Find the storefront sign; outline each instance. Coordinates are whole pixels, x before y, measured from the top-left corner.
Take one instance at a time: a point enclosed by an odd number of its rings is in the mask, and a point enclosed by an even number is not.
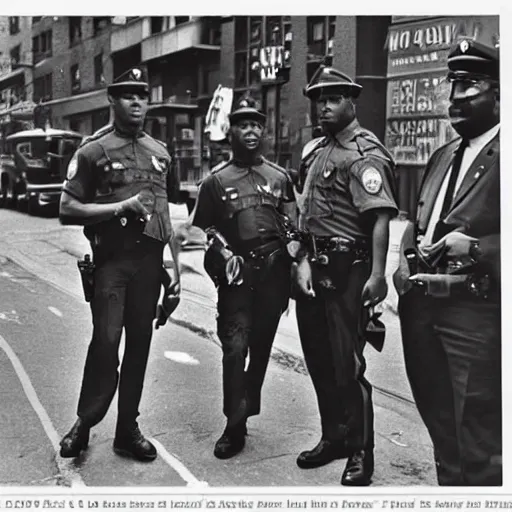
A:
[[[282,68],[289,65],[290,57],[290,50],[285,50],[285,46],[268,46],[261,48],[259,61],[260,69],[260,78],[262,83],[276,81],[278,72]]]
[[[425,119],[391,119],[387,121],[386,128],[385,145],[394,157],[397,164],[402,165],[425,165],[435,150],[444,144],[453,139],[456,135],[449,122],[448,118],[427,118]]]
[[[387,90],[387,117],[434,116],[443,116],[447,114],[450,84],[446,79],[446,74],[443,72],[435,72],[430,74],[418,76],[405,77],[389,80]]]
[[[466,37],[478,40],[493,47],[499,42],[499,16],[463,16],[413,21],[406,24],[399,25],[390,29],[386,45],[388,50],[388,76],[394,76],[422,71],[446,69],[447,56],[450,49],[460,37]]]

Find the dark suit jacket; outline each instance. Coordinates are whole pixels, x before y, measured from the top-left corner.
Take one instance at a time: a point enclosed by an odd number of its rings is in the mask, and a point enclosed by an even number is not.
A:
[[[455,196],[450,210],[445,220],[457,230],[479,239],[481,249],[483,253],[480,259],[482,270],[491,274],[499,284],[501,279],[500,258],[500,146],[499,132],[479,153],[468,170]],[[425,233],[437,197],[444,179],[450,167],[460,142],[460,137],[436,150],[430,159],[425,170],[419,193],[417,214],[415,223],[408,226],[403,238],[401,251],[417,244],[418,240],[413,231],[419,236]],[[404,282],[407,272],[405,268],[399,268],[394,278],[398,293],[404,293],[406,286]],[[401,264],[405,263],[405,259],[401,256]]]

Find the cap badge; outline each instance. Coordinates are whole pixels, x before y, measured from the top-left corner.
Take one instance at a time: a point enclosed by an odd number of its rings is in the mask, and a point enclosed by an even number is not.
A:
[[[459,46],[461,52],[464,53],[468,51],[469,47],[470,46],[468,41],[466,40],[462,40]]]
[[[140,69],[138,69],[136,68],[132,70],[132,74],[136,81],[140,80],[142,73]]]

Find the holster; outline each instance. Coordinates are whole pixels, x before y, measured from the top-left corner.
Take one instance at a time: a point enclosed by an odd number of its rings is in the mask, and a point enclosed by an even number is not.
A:
[[[85,254],[83,259],[77,261],[77,265],[80,272],[85,301],[89,303],[92,299],[94,294],[94,275],[95,265],[92,260],[90,254]]]
[[[211,229],[207,231],[208,247],[205,252],[204,261],[204,266],[205,270],[216,286],[225,283],[238,285],[242,283],[243,279],[243,275],[242,271],[244,261],[242,257],[234,254],[224,237],[217,230]]]

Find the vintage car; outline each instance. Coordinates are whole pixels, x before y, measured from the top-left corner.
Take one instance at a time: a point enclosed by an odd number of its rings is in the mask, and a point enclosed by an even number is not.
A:
[[[0,158],[0,207],[18,208],[21,212],[27,208],[30,215],[35,215],[45,206],[58,204],[69,161],[78,147],[83,137],[77,132],[49,128],[45,130],[38,128],[14,133],[6,137],[2,142],[3,149]]]

